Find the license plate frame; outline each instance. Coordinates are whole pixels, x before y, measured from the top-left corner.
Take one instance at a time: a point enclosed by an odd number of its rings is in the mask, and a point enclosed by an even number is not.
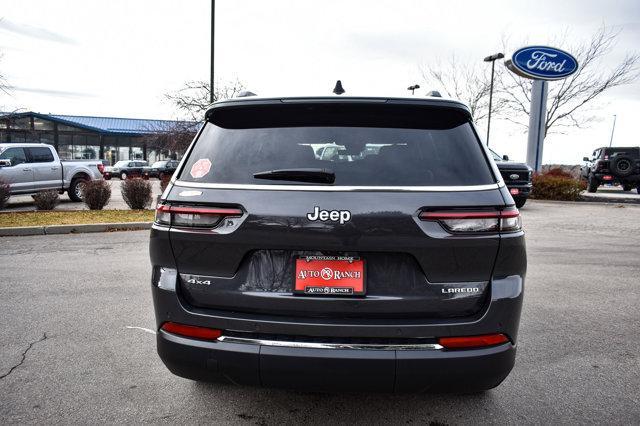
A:
[[[366,262],[359,257],[349,256],[308,255],[295,257],[294,261],[293,293],[297,295],[329,297],[349,297],[366,295]]]

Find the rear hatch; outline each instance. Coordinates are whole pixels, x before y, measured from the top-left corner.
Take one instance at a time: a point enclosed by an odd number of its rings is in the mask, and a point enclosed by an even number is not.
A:
[[[207,123],[192,146],[163,205],[164,223],[170,227],[170,240],[180,278],[179,293],[184,303],[198,309],[306,317],[358,318],[442,318],[468,316],[481,312],[489,294],[489,284],[500,240],[497,232],[451,234],[437,221],[419,219],[422,212],[496,212],[505,206],[488,159],[469,121],[467,109],[455,103],[349,102],[308,102],[234,102],[219,105],[207,113]]]

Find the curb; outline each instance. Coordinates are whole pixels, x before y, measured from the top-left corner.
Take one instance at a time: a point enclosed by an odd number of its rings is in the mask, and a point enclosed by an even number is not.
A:
[[[101,232],[124,231],[143,230],[150,229],[153,223],[151,222],[125,222],[121,223],[84,224],[68,225],[57,225],[26,227],[20,227],[0,228],[0,237],[7,236],[21,236],[44,235],[66,234],[73,233],[90,233]]]
[[[614,198],[598,196],[586,196],[588,197],[583,196],[583,202],[592,203],[601,203],[634,204],[640,204],[640,197],[636,199],[637,198]]]
[[[629,201],[625,202],[612,200],[592,200],[584,201],[586,200],[574,201],[546,200],[540,199],[528,199],[527,203],[531,202],[535,203],[546,204],[562,204],[585,205],[592,205],[590,204],[599,205],[619,205],[623,204],[630,207],[635,206],[640,207],[640,202],[633,202]],[[526,204],[525,206],[522,208],[526,208]]]

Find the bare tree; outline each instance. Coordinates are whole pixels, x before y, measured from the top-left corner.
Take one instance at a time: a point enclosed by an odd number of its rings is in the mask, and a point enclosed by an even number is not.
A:
[[[173,122],[162,122],[155,124],[151,124],[145,129],[148,133],[144,138],[146,143],[149,148],[163,151],[184,152],[188,147],[195,136],[200,124],[192,121],[175,121]]]
[[[462,64],[453,56],[443,65],[440,60],[433,64],[421,67],[421,73],[426,83],[422,86],[434,90],[440,90],[448,97],[463,101],[469,106],[473,120],[477,123],[487,118],[488,114],[490,83],[490,67],[481,68],[477,65]],[[504,101],[494,96],[492,108],[492,114],[498,114],[504,107]],[[506,71],[501,67],[496,67],[496,75]]]
[[[0,70],[0,92],[5,94],[9,94],[9,90],[10,88],[4,75]],[[3,56],[0,52],[0,62],[2,61],[3,57]]]
[[[578,71],[570,77],[557,82],[549,82],[549,88],[545,129],[545,135],[553,128],[572,127],[582,128],[595,118],[590,108],[601,94],[613,88],[634,82],[639,76],[640,55],[636,53],[629,53],[619,62],[611,66],[606,66],[606,59],[615,45],[620,30],[615,30],[602,26],[589,41],[566,49],[576,57],[579,65]],[[504,104],[502,117],[514,123],[527,127],[529,111],[532,80],[520,77],[510,72],[501,72],[498,76],[497,91]],[[567,36],[563,36],[556,44],[562,45]]]
[[[194,121],[200,121],[204,118],[204,114],[210,105],[210,95],[211,91],[209,82],[201,81],[190,81],[185,83],[183,88],[174,92],[165,94],[165,98],[174,104],[179,113]],[[242,83],[237,80],[233,82],[222,84],[217,84],[214,93],[214,101],[231,98],[237,95],[245,88]]]

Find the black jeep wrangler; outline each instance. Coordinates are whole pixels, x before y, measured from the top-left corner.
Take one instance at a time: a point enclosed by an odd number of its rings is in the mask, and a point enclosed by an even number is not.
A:
[[[617,184],[621,186],[624,191],[629,191],[635,187],[640,195],[640,147],[603,147],[595,150],[592,155],[592,158],[584,157],[583,160],[585,163],[581,168],[581,177],[587,181],[587,191],[591,193],[595,193],[599,185],[604,183]]]
[[[532,188],[532,170],[527,164],[510,161],[507,155],[501,156],[490,149],[490,151],[496,164],[507,187],[514,200],[516,207],[520,208],[524,206]]]

